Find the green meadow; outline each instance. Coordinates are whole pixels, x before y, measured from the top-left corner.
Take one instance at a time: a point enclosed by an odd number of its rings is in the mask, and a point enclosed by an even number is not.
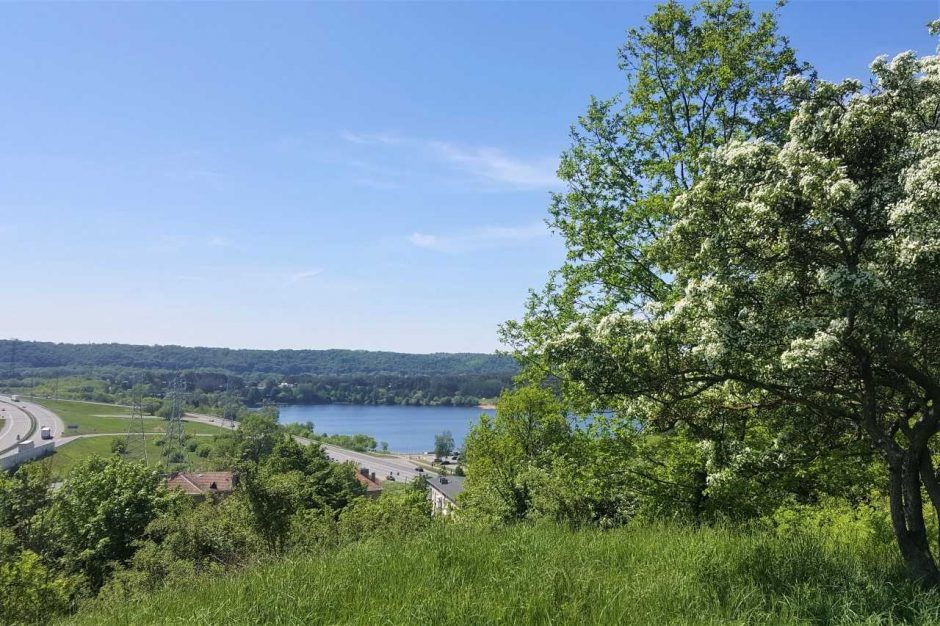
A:
[[[131,414],[131,407],[61,400],[43,400],[39,403],[61,416],[66,425],[65,435],[105,434],[124,433],[128,430]],[[184,420],[184,431],[193,434],[218,434],[221,429],[213,425]],[[153,416],[143,416],[144,432],[155,433],[162,433],[166,431],[166,420]]]
[[[107,456],[112,454],[112,442],[116,439],[125,440],[131,422],[130,407],[62,400],[42,400],[41,404],[59,415],[66,424],[65,436],[91,435],[76,439],[56,449],[55,453],[42,462],[50,466],[55,474],[61,477],[68,473],[79,462],[91,456]],[[166,431],[166,420],[159,417],[145,416],[143,420],[146,440],[146,460],[149,465],[157,466],[163,459],[161,437]],[[184,433],[193,436],[197,443],[211,443],[211,435],[223,433],[222,429],[212,425],[184,420]],[[184,450],[186,467],[195,470],[209,469],[209,461],[187,449]],[[132,451],[134,458],[145,459],[138,448]]]
[[[128,604],[99,603],[64,623],[79,625],[200,624],[445,624],[454,625],[503,624],[694,625],[742,624],[940,624],[940,594],[920,590],[907,580],[893,544],[870,537],[861,541],[833,533],[784,535],[769,529],[695,528],[677,525],[632,526],[609,531],[593,529],[573,530],[553,525],[520,525],[494,530],[444,524],[411,538],[367,540],[317,554],[295,555],[229,576],[195,580]]]

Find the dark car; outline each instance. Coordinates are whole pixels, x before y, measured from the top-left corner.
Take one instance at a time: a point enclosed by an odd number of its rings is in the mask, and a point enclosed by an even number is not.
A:
[[[415,467],[415,471],[418,472],[424,472],[423,468],[421,467]]]

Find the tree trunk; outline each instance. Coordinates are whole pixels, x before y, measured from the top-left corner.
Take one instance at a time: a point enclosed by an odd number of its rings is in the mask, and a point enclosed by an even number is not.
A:
[[[910,451],[906,451],[903,459],[889,465],[890,478],[889,485],[890,507],[893,528],[902,557],[912,578],[919,583],[928,587],[940,587],[940,572],[930,548],[924,516],[921,491],[922,485],[920,455]]]

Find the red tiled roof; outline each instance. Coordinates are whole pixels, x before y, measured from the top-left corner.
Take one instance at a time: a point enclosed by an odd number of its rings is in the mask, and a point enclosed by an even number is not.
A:
[[[233,472],[219,471],[217,472],[178,472],[171,475],[166,482],[167,488],[178,488],[191,495],[200,495],[214,493],[224,493],[233,491],[235,481]]]
[[[371,480],[359,472],[356,472],[356,477],[359,482],[366,487],[367,493],[378,492],[382,491],[382,487],[377,483]]]

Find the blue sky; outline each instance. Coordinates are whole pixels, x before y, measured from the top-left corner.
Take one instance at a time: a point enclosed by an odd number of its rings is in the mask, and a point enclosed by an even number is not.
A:
[[[568,129],[593,95],[610,97],[622,86],[615,55],[627,28],[639,24],[653,3],[157,3],[3,3],[0,7],[0,256],[4,261],[0,332],[7,337],[75,342],[106,341],[271,348],[366,348],[414,352],[494,350],[498,323],[521,315],[528,288],[539,287],[564,256],[563,246],[543,226],[558,155],[566,146]],[[927,55],[936,47],[923,25],[940,14],[939,2],[805,1],[791,2],[783,11],[782,30],[824,78],[867,77],[868,63],[878,54],[913,49]]]

